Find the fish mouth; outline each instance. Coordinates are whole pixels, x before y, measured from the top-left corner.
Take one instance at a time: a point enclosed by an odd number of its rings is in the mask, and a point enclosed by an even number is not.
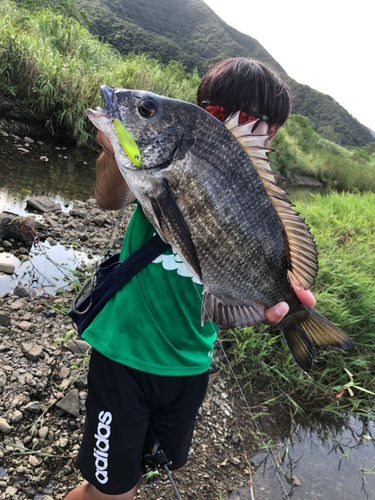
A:
[[[87,113],[88,118],[92,121],[95,126],[102,125],[107,125],[115,119],[113,118],[120,118],[117,103],[117,99],[115,94],[115,90],[103,84],[100,88],[104,102],[104,108],[96,107],[96,110],[88,109],[86,113]]]

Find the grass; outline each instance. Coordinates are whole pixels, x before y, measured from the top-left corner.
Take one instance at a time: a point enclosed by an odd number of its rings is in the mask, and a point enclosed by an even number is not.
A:
[[[273,160],[280,164],[279,172],[286,177],[297,177],[301,175],[307,175],[321,180],[327,185],[340,190],[375,191],[375,155],[374,148],[365,146],[365,148],[343,147],[324,138],[314,132],[308,119],[297,115],[292,115],[283,128],[279,131],[271,145],[277,152],[270,154]]]
[[[57,14],[48,8],[30,14],[27,10],[23,10],[9,0],[5,0],[0,7],[0,90],[21,98],[25,104],[31,105],[35,113],[46,118],[46,124],[50,129],[59,128],[67,130],[79,145],[91,144],[95,136],[93,127],[86,118],[86,109],[100,104],[102,100],[99,89],[100,85],[105,84],[112,87],[145,89],[160,94],[193,102],[199,79],[198,74],[188,75],[181,64],[173,61],[166,66],[162,66],[158,61],[132,55],[123,58],[116,50],[101,42],[76,20]]]
[[[299,402],[306,409],[329,411],[339,414],[344,410],[372,414],[374,410],[375,378],[375,213],[375,193],[358,194],[332,192],[328,197],[315,196],[311,203],[298,203],[297,209],[304,215],[313,233],[319,252],[319,270],[314,290],[317,301],[316,310],[345,331],[355,343],[355,349],[348,351],[315,351],[313,367],[309,375],[305,375],[294,362],[277,329],[261,326],[225,332],[222,339],[230,353],[230,359],[243,383],[247,383],[251,390],[256,389],[264,392],[264,400],[279,396],[277,401],[294,405],[296,411],[300,411]]]

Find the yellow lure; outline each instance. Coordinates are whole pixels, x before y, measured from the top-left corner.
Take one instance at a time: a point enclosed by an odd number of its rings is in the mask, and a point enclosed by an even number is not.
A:
[[[141,162],[141,155],[138,147],[136,143],[130,133],[128,132],[119,119],[115,118],[114,121],[114,125],[119,139],[121,144],[127,155],[135,166],[140,166]]]

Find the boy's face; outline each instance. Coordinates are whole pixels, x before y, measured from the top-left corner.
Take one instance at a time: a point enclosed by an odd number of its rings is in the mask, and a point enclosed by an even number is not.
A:
[[[277,132],[280,125],[276,124],[269,127],[269,122],[261,120],[252,135],[263,135],[268,136],[268,137],[265,142],[265,146],[266,146],[270,143]]]

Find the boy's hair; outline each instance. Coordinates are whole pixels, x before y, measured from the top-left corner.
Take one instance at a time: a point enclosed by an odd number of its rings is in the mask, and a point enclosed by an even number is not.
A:
[[[283,82],[275,70],[267,64],[260,61],[238,57],[224,60],[216,64],[203,78],[197,90],[197,103],[200,107],[204,101],[223,106],[229,112],[243,111],[247,113],[256,112],[268,116],[270,126],[276,124],[283,125],[291,112],[293,100],[292,92],[288,85]]]

